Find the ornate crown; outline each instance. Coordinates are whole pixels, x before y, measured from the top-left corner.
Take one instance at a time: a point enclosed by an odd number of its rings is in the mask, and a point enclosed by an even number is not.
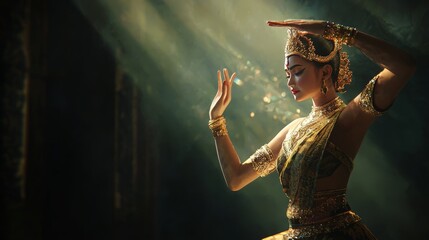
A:
[[[316,54],[316,50],[313,43],[311,39],[304,35],[304,33],[296,30],[288,28],[288,35],[289,37],[285,47],[285,57],[293,55],[298,55],[310,61],[314,61],[322,63],[326,63],[332,60],[340,50],[340,58],[338,78],[335,84],[335,88],[337,92],[344,92],[344,86],[351,83],[352,77],[352,73],[349,69],[350,61],[349,61],[347,53],[341,51],[342,47],[340,43],[335,39],[332,40],[334,44],[333,50],[326,56],[323,56]]]

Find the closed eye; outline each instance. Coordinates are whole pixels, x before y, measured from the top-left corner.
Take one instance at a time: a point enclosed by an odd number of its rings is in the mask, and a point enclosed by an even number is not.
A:
[[[300,76],[304,71],[306,69],[303,69],[295,73],[296,76]]]

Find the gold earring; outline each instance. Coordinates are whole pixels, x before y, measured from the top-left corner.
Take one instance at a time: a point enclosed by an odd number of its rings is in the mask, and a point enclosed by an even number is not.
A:
[[[328,90],[328,89],[325,84],[325,79],[323,79],[321,87],[321,91],[325,96],[326,94]]]

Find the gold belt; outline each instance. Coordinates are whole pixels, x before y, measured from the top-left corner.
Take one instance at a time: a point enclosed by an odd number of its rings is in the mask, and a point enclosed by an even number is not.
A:
[[[289,229],[283,233],[283,239],[297,239],[314,236],[320,234],[324,234],[332,232],[338,229],[344,228],[348,226],[361,220],[361,218],[352,211],[348,211],[339,214],[323,221],[307,225],[302,225],[304,226]]]
[[[289,224],[290,228],[286,231],[277,234],[263,239],[266,240],[300,239],[315,236],[321,234],[326,234],[342,228],[345,228],[354,223],[358,222],[362,219],[351,210],[346,199],[345,189],[334,190],[321,192],[316,192],[313,199],[313,206],[310,208],[301,208],[290,201],[287,211],[287,216],[289,220]]]
[[[338,191],[319,192],[314,195],[313,206],[310,208],[302,208],[294,204],[290,200],[286,215],[289,220],[290,225],[305,224],[311,224],[336,215],[343,212],[349,211],[350,209],[346,199],[345,190],[336,190]]]
[[[317,192],[314,196],[313,205],[311,208],[305,209],[300,208],[292,204],[289,204],[287,215],[290,227],[287,231],[283,232],[284,239],[297,239],[331,232],[362,220],[359,216],[352,212],[347,202],[346,198],[345,189],[340,189],[338,190],[321,192]]]

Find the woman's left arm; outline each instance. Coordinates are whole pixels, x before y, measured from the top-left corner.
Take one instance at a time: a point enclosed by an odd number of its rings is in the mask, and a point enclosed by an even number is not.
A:
[[[414,73],[415,69],[415,63],[413,57],[404,51],[382,40],[361,31],[357,31],[352,45],[360,50],[373,61],[384,68],[378,75],[373,95],[372,103],[374,107],[380,110],[384,110],[390,106],[397,95]],[[314,20],[287,20],[285,21],[268,21],[267,24],[274,27],[290,27],[298,30],[320,35],[324,34],[328,24],[326,21]]]
[[[352,44],[373,61],[383,67],[383,70],[379,73],[373,95],[373,103],[375,108],[382,110],[387,109],[392,103],[400,91],[415,72],[415,62],[412,56],[398,48],[384,41],[363,32],[358,31],[354,40],[354,44]]]

